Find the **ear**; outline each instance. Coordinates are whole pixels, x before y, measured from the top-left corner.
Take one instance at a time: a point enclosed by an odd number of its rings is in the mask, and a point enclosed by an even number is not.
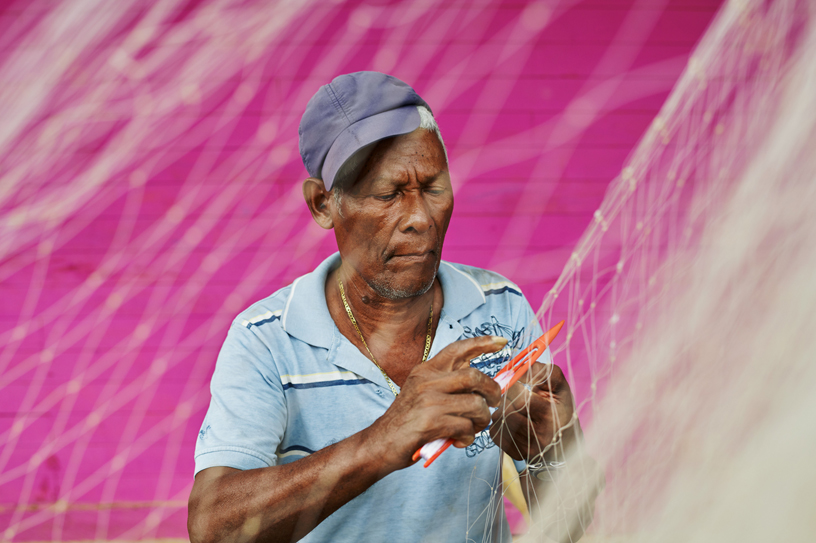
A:
[[[327,229],[333,228],[333,222],[330,211],[331,199],[331,192],[326,190],[323,181],[320,179],[310,177],[304,180],[302,186],[303,195],[313,218],[322,228]]]

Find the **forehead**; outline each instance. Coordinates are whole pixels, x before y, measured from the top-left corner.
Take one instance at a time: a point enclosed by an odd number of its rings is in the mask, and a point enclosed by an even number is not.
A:
[[[407,182],[415,177],[421,181],[430,177],[436,177],[440,172],[447,171],[447,163],[444,150],[438,137],[434,132],[420,128],[410,133],[386,139],[381,141],[374,147],[358,177],[355,185],[384,178],[399,182]]]

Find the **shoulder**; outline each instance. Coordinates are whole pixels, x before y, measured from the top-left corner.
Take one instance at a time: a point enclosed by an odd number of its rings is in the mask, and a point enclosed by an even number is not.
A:
[[[540,334],[539,327],[532,309],[518,285],[496,272],[462,264],[444,263],[447,267],[446,277],[463,284],[468,281],[472,286],[466,291],[462,288],[457,289],[458,293],[462,293],[466,296],[478,296],[479,300],[459,321],[462,331],[460,339],[489,335],[504,337],[508,340],[507,347],[498,352],[480,356],[472,362],[472,366],[492,377],[497,373],[511,354],[522,348]],[[444,300],[447,305],[448,298]]]
[[[232,321],[219,356],[219,360],[234,357],[245,358],[249,353],[258,359],[269,360],[273,353],[280,351],[282,346],[289,342],[289,338],[282,326],[282,320],[292,287],[289,285],[254,303],[237,315]]]
[[[292,290],[292,284],[280,289],[274,293],[254,303],[236,316],[232,323],[232,327],[238,327],[248,329],[252,329],[276,322],[280,325],[280,319],[284,312]]]
[[[293,285],[289,285],[254,303],[237,315],[232,321],[217,360],[214,382],[232,372],[249,374],[252,370],[264,376],[268,381],[285,370],[280,364],[286,365],[287,360],[296,356],[291,336],[285,330],[282,323]]]
[[[507,295],[519,297],[523,297],[521,289],[514,283],[507,278],[498,273],[489,270],[467,265],[443,261],[441,265],[445,265],[454,272],[452,275],[461,279],[471,281],[481,292],[483,296],[487,297],[492,296]]]
[[[443,283],[446,308],[450,308],[449,314],[454,315],[463,325],[480,327],[483,323],[499,322],[512,327],[519,321],[528,322],[532,313],[530,305],[518,285],[496,272],[472,266],[447,262],[443,262],[444,270],[440,273]],[[445,288],[445,280],[453,284]]]

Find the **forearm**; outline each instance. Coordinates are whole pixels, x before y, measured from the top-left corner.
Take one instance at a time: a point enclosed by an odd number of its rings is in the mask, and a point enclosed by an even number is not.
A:
[[[195,543],[206,543],[226,541],[273,541],[290,542],[302,538],[327,517],[394,469],[383,464],[369,446],[365,430],[340,442],[290,464],[246,471],[233,470],[198,485],[198,477],[190,498],[189,527],[191,540]]]

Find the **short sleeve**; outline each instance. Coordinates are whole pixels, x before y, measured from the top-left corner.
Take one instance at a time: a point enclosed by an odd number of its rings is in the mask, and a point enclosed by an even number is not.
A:
[[[281,381],[270,350],[252,331],[233,323],[219,354],[211,383],[211,401],[196,442],[195,453],[195,474],[208,467],[222,466],[245,470],[272,466],[277,463],[276,450],[284,434],[286,423],[286,405]]]
[[[521,306],[523,306],[519,314],[518,320],[515,324],[517,330],[524,329],[524,337],[519,348],[524,348],[541,336],[544,332],[536,315],[526,298],[522,298]],[[544,353],[539,357],[538,361],[542,363],[552,363],[551,351],[548,347]]]
[[[526,298],[522,295],[521,297],[516,297],[517,302],[516,307],[513,313],[515,316],[515,321],[514,325],[516,330],[523,330],[523,336],[518,346],[519,349],[526,347],[541,336],[543,332],[539,321]]]

